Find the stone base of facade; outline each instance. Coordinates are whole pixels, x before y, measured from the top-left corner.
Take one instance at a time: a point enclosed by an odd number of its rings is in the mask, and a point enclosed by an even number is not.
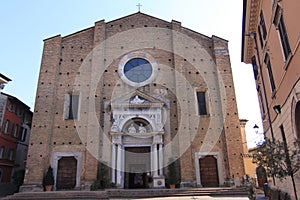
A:
[[[91,189],[92,183],[90,182],[85,182],[81,184],[79,190],[88,191],[92,190]]]
[[[235,180],[234,178],[234,186],[236,187],[240,187],[241,186],[241,182],[240,179],[236,178]]]
[[[25,184],[21,186],[20,187],[19,191],[22,192],[43,192],[44,190],[44,188],[42,184]]]
[[[224,186],[227,187],[235,187],[234,179],[226,179],[224,182]]]
[[[192,188],[197,187],[197,184],[195,182],[191,181],[181,181],[180,186],[180,188]]]
[[[153,188],[165,188],[165,177],[153,177]]]

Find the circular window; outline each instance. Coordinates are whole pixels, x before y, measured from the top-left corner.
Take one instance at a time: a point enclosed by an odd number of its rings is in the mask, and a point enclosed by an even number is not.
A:
[[[129,85],[136,87],[140,87],[150,83],[154,81],[158,73],[158,65],[154,58],[149,54],[145,52],[141,51],[136,51],[138,52],[133,52],[129,53],[122,58],[119,63],[118,69],[118,73],[120,77],[123,81]]]
[[[151,77],[152,73],[152,67],[150,63],[145,59],[141,58],[133,58],[126,63],[124,67],[124,75],[131,81],[136,83],[140,83],[145,81]]]

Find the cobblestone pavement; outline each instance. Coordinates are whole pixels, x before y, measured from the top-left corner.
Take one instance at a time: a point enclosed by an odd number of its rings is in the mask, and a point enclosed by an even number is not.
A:
[[[166,197],[148,198],[139,198],[139,200],[249,200],[249,198],[244,196],[223,196],[225,197],[220,196],[216,197],[210,196],[185,196],[183,197]],[[128,199],[110,199],[113,200],[130,200]]]
[[[139,200],[249,200],[249,198],[244,196],[223,196],[225,197],[220,196],[216,197],[210,196],[185,196],[183,197],[166,197],[148,198],[139,198]],[[258,200],[266,200],[266,199],[263,194],[258,194],[256,198]],[[117,199],[113,198],[115,199],[110,199],[113,200],[129,200],[129,199]],[[131,198],[130,200],[133,200]]]

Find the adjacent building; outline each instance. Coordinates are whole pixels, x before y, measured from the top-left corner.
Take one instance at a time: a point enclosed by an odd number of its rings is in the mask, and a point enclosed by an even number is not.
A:
[[[163,188],[169,185],[167,174],[169,163],[176,162],[177,186],[192,187],[214,187],[225,186],[235,182],[238,186],[244,174],[242,139],[228,49],[228,41],[216,36],[209,37],[184,27],[176,20],[169,22],[139,12],[107,23],[103,20],[96,22],[94,26],[63,37],[59,35],[44,40],[44,47],[38,83],[26,173],[23,191],[35,191],[42,190],[41,184],[48,165],[53,167],[56,190],[73,189],[89,189],[91,184],[105,176],[119,188],[147,188],[146,176],[153,176],[152,188]],[[100,163],[105,164],[109,170],[108,175],[101,171]]]
[[[12,80],[10,79],[4,75],[0,73],[0,93],[1,91],[5,86],[5,84],[6,84]]]
[[[244,0],[242,54],[242,61],[252,65],[257,88],[257,92],[260,104],[262,119],[266,137],[273,139],[280,140],[287,144],[289,149],[299,148],[300,130],[300,81],[300,52],[299,48],[300,40],[300,29],[298,19],[300,19],[300,12],[299,14],[300,5],[299,1],[294,0],[286,1],[275,0],[271,1]],[[276,187],[282,191],[287,192],[295,198],[291,179],[288,177],[283,181],[276,180]],[[295,177],[296,186],[298,193],[300,190],[300,175],[298,171]],[[294,146],[294,141],[298,142],[298,146]]]
[[[28,147],[30,130],[32,117],[32,113],[29,107],[17,98],[7,94],[1,92],[0,97],[0,126],[1,124],[0,133],[0,182],[12,182],[12,177],[14,172],[20,170],[25,170],[25,164],[28,151]]]

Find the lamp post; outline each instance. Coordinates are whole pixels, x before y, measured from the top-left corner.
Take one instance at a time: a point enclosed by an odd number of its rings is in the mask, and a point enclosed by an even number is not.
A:
[[[265,141],[265,137],[264,133],[259,133],[259,127],[256,123],[253,128],[256,134],[259,139],[257,143],[257,145],[262,145]],[[263,136],[263,138],[260,137]]]

